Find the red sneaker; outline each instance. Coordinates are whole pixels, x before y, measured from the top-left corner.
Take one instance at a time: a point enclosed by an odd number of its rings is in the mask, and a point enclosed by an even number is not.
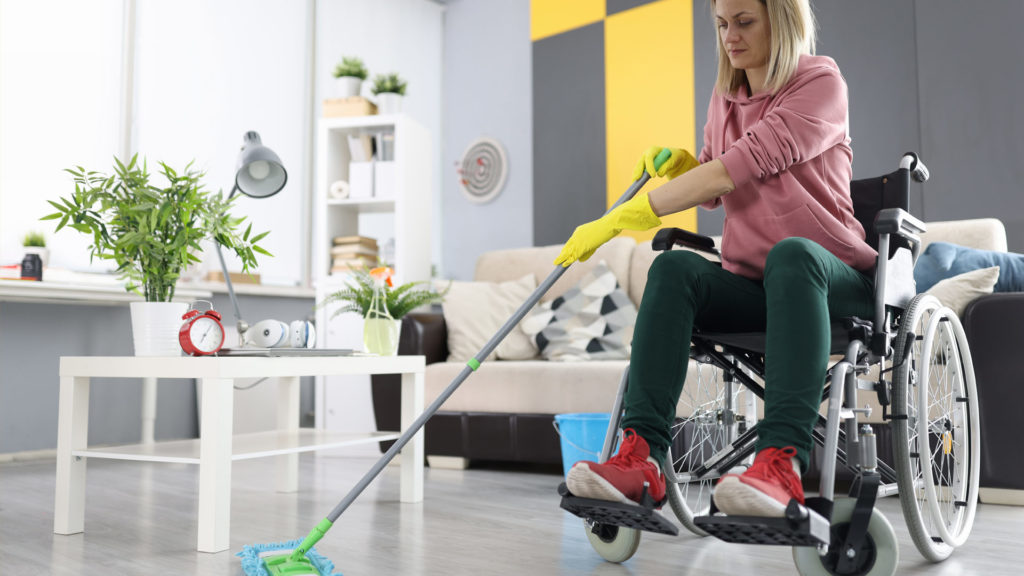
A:
[[[799,503],[804,504],[804,496],[795,447],[765,448],[756,455],[753,465],[741,475],[729,474],[720,479],[715,488],[713,495],[715,504],[720,510],[728,515],[776,517],[784,517],[785,508],[791,499],[796,499]]]
[[[641,503],[644,487],[647,483],[647,492],[654,501],[660,503],[665,499],[666,483],[658,464],[650,455],[650,448],[646,441],[631,428],[623,431],[623,440],[618,453],[603,464],[590,461],[581,461],[576,463],[569,472],[566,483],[569,490],[574,496],[627,503]]]

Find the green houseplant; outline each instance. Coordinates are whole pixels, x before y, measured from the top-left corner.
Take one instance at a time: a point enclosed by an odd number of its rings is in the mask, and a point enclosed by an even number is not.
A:
[[[401,318],[417,307],[442,300],[448,289],[440,293],[430,288],[420,288],[425,282],[409,282],[393,288],[391,282],[392,269],[384,267],[371,270],[365,268],[353,271],[343,289],[329,295],[320,305],[338,302],[343,304],[331,317],[347,312],[354,312],[363,317],[363,340],[366,351],[387,356],[396,354],[398,349]]]
[[[272,255],[256,243],[270,233],[251,234],[251,223],[244,231],[240,228],[245,219],[234,217],[228,212],[233,203],[220,193],[213,194],[203,188],[202,179],[204,174],[193,169],[190,162],[180,173],[162,162],[160,174],[166,179],[166,186],[160,187],[152,183],[145,161],[140,165],[136,154],[127,165],[115,157],[114,174],[108,175],[78,167],[66,170],[74,179],[75,193],[49,203],[58,211],[45,216],[41,220],[59,220],[56,231],[69,227],[91,236],[90,258],[115,261],[117,273],[125,280],[127,290],[141,294],[148,302],[167,302],[173,298],[177,280],[188,265],[200,261],[201,241],[211,238],[240,257],[245,273],[257,266],[256,253]]]
[[[143,295],[145,302],[131,302],[132,332],[136,356],[170,356],[182,354],[177,333],[189,304],[172,301],[179,276],[189,264],[199,262],[202,241],[211,239],[238,255],[246,272],[256,266],[256,253],[271,255],[257,244],[268,232],[252,235],[250,225],[241,230],[244,218],[233,217],[229,212],[233,202],[219,193],[213,194],[203,188],[202,173],[193,169],[191,162],[180,172],[161,162],[161,173],[167,184],[159,186],[152,182],[144,160],[140,166],[137,155],[126,164],[115,157],[114,174],[108,175],[78,167],[66,170],[74,178],[74,193],[49,203],[58,211],[41,218],[45,220],[59,220],[55,229],[72,228],[91,237],[90,259],[112,260],[128,291]]]
[[[35,231],[30,231],[24,236],[23,243],[23,247],[31,247],[46,248],[46,243],[45,237],[41,232]]]
[[[43,269],[48,268],[48,261],[49,251],[46,246],[46,241],[45,237],[41,232],[35,231],[30,231],[25,234],[22,242],[24,254],[37,254],[40,258]]]
[[[369,311],[373,299],[375,283],[368,268],[352,270],[345,287],[327,296],[320,305],[323,306],[334,303],[341,303],[340,307],[332,314],[332,318],[347,312],[355,313],[364,318]],[[429,287],[429,283],[424,281],[406,283],[395,287],[384,285],[384,292],[387,311],[395,320],[399,320],[411,311],[421,306],[442,301],[449,290],[439,292]]]
[[[359,95],[361,89],[362,83],[368,76],[368,71],[360,58],[354,57],[343,57],[340,63],[337,64],[332,75],[337,79],[337,83],[342,99]]]
[[[407,82],[396,73],[379,74],[374,77],[371,93],[377,97],[377,105],[381,114],[393,114],[401,112],[401,103],[406,91]]]

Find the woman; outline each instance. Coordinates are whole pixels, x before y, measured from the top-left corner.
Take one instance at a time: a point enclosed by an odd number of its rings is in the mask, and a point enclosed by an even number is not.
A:
[[[742,475],[728,474],[717,483],[713,496],[720,511],[735,515],[781,516],[791,498],[804,503],[800,474],[807,467],[830,348],[830,317],[871,316],[873,307],[871,272],[877,254],[865,241],[863,228],[854,217],[849,188],[852,156],[848,138],[846,85],[833,59],[813,55],[814,23],[808,0],[711,0],[718,29],[719,72],[704,131],[704,145],[699,160],[678,149],[657,173],[673,179],[646,195],[638,195],[601,218],[578,227],[555,262],[564,266],[588,258],[598,247],[624,229],[645,230],[659,225],[661,216],[698,206],[725,208],[721,268],[690,251],[665,251],[652,264],[636,324],[620,450],[607,463],[579,462],[570,471],[566,484],[576,496],[639,503],[645,486],[654,500],[664,499],[665,481],[660,468],[670,442],[670,431],[687,369],[690,337],[694,326],[713,331],[763,331],[767,332],[765,417],[760,423],[755,463]],[[653,159],[662,149],[655,146],[644,155],[634,174],[655,173]]]

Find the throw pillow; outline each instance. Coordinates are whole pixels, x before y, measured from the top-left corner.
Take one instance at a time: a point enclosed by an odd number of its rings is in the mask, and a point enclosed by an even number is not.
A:
[[[601,261],[583,276],[578,284],[554,300],[541,304],[522,321],[523,331],[534,337],[541,354],[545,359],[554,361],[600,359],[628,359],[637,313],[635,306],[619,285],[616,278],[605,262]]]
[[[958,316],[962,316],[963,312],[968,304],[979,296],[992,293],[1000,274],[1000,267],[990,267],[964,273],[940,281],[926,291],[926,294],[934,295],[941,302],[955,312]]]
[[[534,274],[527,274],[518,280],[500,283],[486,282],[453,282],[442,304],[442,309],[448,332],[449,361],[466,362],[476,355],[525,301],[537,287]],[[486,359],[524,360],[536,357],[538,352],[531,339],[517,325]]]
[[[1005,292],[1024,291],[1024,254],[980,250],[945,242],[936,242],[929,244],[913,269],[918,292],[924,292],[941,280],[974,270],[991,267],[1000,267],[999,279],[994,288],[993,292]]]

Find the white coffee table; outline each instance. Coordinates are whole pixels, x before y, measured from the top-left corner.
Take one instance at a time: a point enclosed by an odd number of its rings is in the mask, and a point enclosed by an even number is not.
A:
[[[198,551],[219,552],[229,548],[231,485],[231,461],[270,456],[278,457],[276,485],[279,491],[294,492],[298,487],[298,453],[399,438],[398,432],[339,433],[299,427],[299,378],[303,376],[325,376],[359,374],[402,374],[401,424],[404,431],[424,409],[424,356],[342,356],[336,357],[272,358],[244,357],[62,357],[60,361],[60,383],[54,533],[73,534],[84,531],[86,459],[97,458],[199,464]],[[200,439],[88,448],[89,385],[91,377],[118,378],[172,378],[201,380],[200,405]],[[276,431],[233,436],[233,383],[236,378],[276,377],[279,389]],[[400,501],[422,502],[424,448],[422,431],[405,446],[400,455],[401,473]]]

